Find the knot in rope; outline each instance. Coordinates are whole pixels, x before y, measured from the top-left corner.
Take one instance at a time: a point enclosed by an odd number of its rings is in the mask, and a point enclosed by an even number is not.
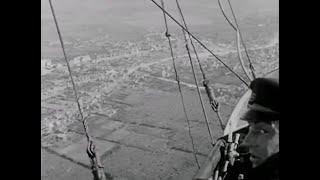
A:
[[[209,80],[205,79],[203,81],[203,86],[204,86],[209,99],[210,104],[213,110],[216,112],[218,111],[219,103],[216,99],[214,95],[213,90],[209,85]]]
[[[87,154],[90,159],[91,163],[92,175],[93,173],[94,180],[106,180],[106,178],[104,172],[104,168],[99,160],[99,157],[98,159],[96,151],[96,146],[94,145],[92,140],[89,140],[89,142],[87,148]]]
[[[212,108],[215,112],[218,112],[219,108],[219,103],[216,101],[212,101],[214,102],[210,102],[210,104]]]
[[[96,149],[95,145],[94,145],[92,140],[90,140],[87,146],[87,151],[86,149],[87,154],[91,160],[92,159],[95,158],[96,154],[95,153],[95,147]]]
[[[169,32],[167,31],[166,30],[165,35],[167,38],[171,37],[171,34],[167,33]]]

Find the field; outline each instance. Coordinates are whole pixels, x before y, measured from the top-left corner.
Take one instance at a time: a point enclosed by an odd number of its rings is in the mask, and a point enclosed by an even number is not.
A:
[[[191,144],[178,90],[167,40],[164,34],[164,26],[161,12],[150,1],[144,0],[90,1],[58,0],[53,2],[64,39],[69,60],[80,96],[81,107],[88,118],[90,132],[94,138],[109,179],[191,179],[197,168],[193,158]],[[41,123],[42,179],[91,179],[91,174],[88,168],[89,161],[85,153],[85,140],[81,124],[78,120],[78,113],[70,80],[47,2],[42,2],[41,23],[42,38],[41,61]],[[250,1],[239,4],[234,3],[239,22],[248,51],[258,76],[262,76],[279,66],[278,16],[275,3],[260,4]],[[244,77],[238,60],[235,43],[235,34],[223,18],[216,3],[207,0],[195,1],[181,1],[190,30],[207,46],[238,73]],[[204,160],[210,149],[210,144],[188,57],[184,45],[183,37],[179,28],[171,22],[170,27],[177,67],[187,110],[200,164]],[[196,43],[197,50],[201,63],[221,106],[222,115],[225,124],[237,101],[247,88],[211,55]],[[201,90],[215,138],[219,137],[222,133],[215,114],[210,109],[205,92]],[[199,85],[202,80],[198,65],[192,53]],[[168,1],[169,11],[177,17],[174,1]],[[250,5],[249,11],[245,9]]]

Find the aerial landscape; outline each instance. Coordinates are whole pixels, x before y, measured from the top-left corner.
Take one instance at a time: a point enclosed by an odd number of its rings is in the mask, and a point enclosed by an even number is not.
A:
[[[165,29],[162,12],[150,0],[100,0],[96,1],[82,0],[58,0],[53,1],[74,79],[78,90],[80,103],[84,113],[88,118],[89,131],[94,138],[107,178],[116,180],[169,179],[191,179],[197,169],[193,155],[186,120],[184,116],[167,39],[164,33]],[[86,154],[86,140],[75,100],[74,94],[48,2],[42,0],[41,9],[41,162],[41,179],[92,179],[89,159]],[[258,78],[269,72],[279,68],[279,26],[277,1],[247,0],[243,3],[232,1],[247,48]],[[197,1],[183,0],[181,4],[191,32],[235,71],[244,77],[238,58],[235,33],[221,14],[216,1],[202,0]],[[170,20],[169,27],[180,81],[191,126],[191,130],[200,163],[204,161],[210,149],[211,145],[201,108],[187,53],[185,49],[183,36],[180,28]],[[195,44],[202,66],[220,104],[223,123],[226,123],[236,103],[248,88],[210,54],[197,43]],[[204,88],[200,87],[212,129],[214,130],[214,138],[220,137],[223,131],[220,127],[215,113],[211,109]],[[175,2],[167,0],[168,10],[178,19]],[[202,84],[202,77],[193,52],[192,52],[198,83]]]

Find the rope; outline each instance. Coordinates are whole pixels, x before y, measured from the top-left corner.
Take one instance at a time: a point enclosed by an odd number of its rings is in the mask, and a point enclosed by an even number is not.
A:
[[[168,40],[169,44],[169,46],[173,63],[173,67],[175,72],[175,76],[178,86],[178,88],[184,113],[188,127],[188,132],[191,140],[193,151],[193,153],[195,158],[196,164],[197,162],[198,169],[200,169],[200,165],[198,159],[196,155],[196,152],[193,138],[191,134],[191,130],[190,121],[187,114],[186,109],[182,92],[179,78],[176,67],[175,60],[173,52],[173,48],[172,47],[170,35],[168,32],[168,27],[165,13],[163,13],[165,23],[165,27],[166,29],[165,34]],[[163,0],[161,0],[161,4],[163,9],[165,9]]]
[[[161,7],[158,3],[153,0],[149,0],[151,1],[159,8],[169,17],[179,26],[186,32],[195,40],[206,50],[213,56],[221,63],[223,64],[225,68],[226,68],[231,72],[242,82],[247,86],[249,86],[249,84],[239,75],[235,72],[226,64],[216,55],[209,49],[199,40],[177,21],[174,17]]]
[[[220,123],[221,129],[224,130],[224,126],[222,122],[222,119],[220,115],[218,107],[219,107],[219,103],[216,99],[213,92],[212,88],[210,88],[209,84],[209,80],[206,79],[206,76],[204,71],[200,62],[200,60],[197,54],[196,49],[190,36],[190,34],[188,34],[190,42],[192,46],[195,53],[198,64],[199,64],[200,70],[203,76],[203,84],[204,86],[209,99],[210,104],[212,108],[217,115],[218,119]],[[176,0],[177,8],[178,6],[179,13],[183,22],[185,29],[188,30],[188,29],[183,13],[179,3],[178,0]],[[186,37],[184,29],[183,32]]]
[[[278,70],[279,70],[279,67],[276,68],[272,70],[265,74],[269,74]]]
[[[239,60],[242,68],[248,79],[251,81],[253,80],[249,74],[249,73],[246,67],[245,66],[244,62],[242,58],[240,46],[241,46],[240,43],[240,34],[238,30],[238,28],[236,32],[237,46],[237,51]]]
[[[94,180],[106,180],[106,178],[104,172],[104,167],[102,166],[98,156],[95,150],[95,146],[93,141],[90,135],[89,136],[88,127],[87,118],[83,116],[83,114],[79,100],[79,98],[75,83],[73,77],[69,62],[68,62],[65,50],[63,41],[58,24],[55,14],[53,6],[51,0],[49,0],[49,2],[51,10],[54,20],[63,52],[64,58],[66,62],[70,79],[72,84],[73,90],[75,94],[75,100],[77,104],[78,110],[81,117],[81,121],[83,125],[83,126],[88,143],[87,148],[87,155],[89,156],[92,167],[91,167],[94,178]]]
[[[244,62],[242,58],[240,46],[241,46],[240,43],[240,29],[239,31],[238,27],[239,26],[235,27],[226,15],[222,6],[220,0],[218,0],[218,3],[223,15],[224,15],[225,18],[230,25],[236,32],[237,51],[239,60],[242,68],[245,74],[250,81],[252,81],[252,79],[244,64]],[[242,42],[241,40],[242,44],[244,44],[243,41]],[[249,62],[251,62],[250,60]]]
[[[241,32],[238,24],[237,21],[236,17],[231,4],[230,1],[231,0],[228,0],[228,3],[230,7],[231,11],[235,21],[235,23],[239,32],[242,44],[244,46],[245,52],[249,62],[250,66],[249,66],[252,71],[252,74],[255,79],[255,72],[254,74],[255,70],[254,67],[248,54],[246,46],[242,37],[242,33]]]
[[[188,34],[189,39],[191,44],[193,48],[193,50],[196,56],[196,58],[198,62],[201,72],[203,76],[203,79],[206,79],[206,77],[203,69],[198,56],[196,49],[191,38],[190,34]],[[183,13],[179,3],[178,0],[176,0],[177,8],[178,6],[179,13],[184,25],[185,29],[188,30],[188,29]],[[182,30],[184,35],[185,35],[185,31],[183,30]]]
[[[198,83],[198,81],[195,73],[194,66],[192,60],[188,43],[188,39],[186,34],[184,30],[182,28],[183,36],[184,34],[185,45],[188,55],[192,71],[192,72],[195,82],[197,88],[197,92],[199,97],[201,106],[204,116],[205,120],[209,135],[210,135],[210,139],[213,144],[213,138],[209,123],[207,115],[203,101],[200,90]]]
[[[250,58],[248,54],[248,52],[242,36],[242,34],[240,30],[240,28],[238,24],[237,19],[233,10],[232,6],[230,2],[230,0],[228,0],[228,3],[232,13],[235,23],[237,27],[237,29],[239,33],[240,39],[245,51],[245,53],[247,57],[249,64],[249,68],[250,68],[253,79],[255,79],[256,75],[255,77],[255,70]]]
[[[213,89],[209,86],[209,80],[205,80],[204,79],[203,84],[207,93],[209,99],[210,105],[212,109],[216,114],[218,118],[220,125],[221,129],[223,130],[225,129],[225,125],[223,125],[223,123],[220,113],[220,105],[218,101],[217,101],[215,96],[214,93]]]
[[[227,17],[221,4],[221,2],[222,1],[218,0],[218,4],[221,10],[223,15],[232,28],[236,31],[237,31],[237,29],[232,23],[228,17]]]
[[[236,27],[232,24],[230,20],[226,15],[222,6],[220,0],[218,0],[218,3],[223,15],[232,28],[236,31],[237,31],[237,42],[238,52],[240,60],[242,67],[246,74],[249,79],[251,80],[255,79],[256,75],[255,74],[255,70],[250,58],[248,54],[248,52],[246,46],[242,37],[242,35],[238,24],[237,21],[236,17],[231,5],[230,1],[228,0],[229,6],[231,10],[236,26]],[[240,40],[242,45],[243,45],[247,59],[248,59],[250,71],[251,71],[252,78],[250,77],[248,72],[246,70],[243,64],[243,61],[240,52],[239,53],[240,49],[239,38]]]

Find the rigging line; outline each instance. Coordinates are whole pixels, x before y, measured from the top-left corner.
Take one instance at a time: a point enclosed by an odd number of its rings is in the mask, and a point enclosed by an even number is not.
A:
[[[190,34],[188,34],[190,42],[192,46],[196,56],[196,58],[198,62],[201,72],[203,76],[203,85],[205,86],[206,92],[208,95],[210,102],[210,104],[212,108],[217,115],[218,119],[220,123],[221,129],[224,130],[224,126],[222,122],[222,119],[219,112],[219,103],[216,99],[211,88],[209,88],[209,82],[206,78],[205,73],[200,62],[200,60],[196,51],[196,49],[190,36]],[[177,8],[178,6],[179,13],[183,22],[185,29],[188,30],[188,27],[183,14],[180,4],[178,0],[176,0]],[[184,35],[186,36],[184,30],[182,30]]]
[[[193,75],[197,89],[197,92],[199,97],[202,110],[204,115],[205,121],[207,126],[211,141],[211,143],[213,143],[213,139],[212,132],[210,128],[210,127],[207,114],[205,108],[202,97],[198,83],[198,81],[195,73],[194,66],[192,60],[191,53],[190,55],[189,42],[187,36],[183,28],[182,30],[184,36],[185,44],[185,45],[188,55],[188,56],[192,70]]]
[[[170,35],[168,32],[168,27],[165,13],[163,13],[164,17],[166,31],[165,34],[168,40],[169,44],[169,46],[173,63],[173,67],[175,72],[175,77],[178,85],[179,95],[180,93],[181,102],[183,107],[184,115],[185,115],[188,127],[188,132],[191,140],[193,152],[198,169],[200,169],[200,165],[198,159],[196,155],[196,152],[193,138],[191,132],[191,128],[190,121],[187,114],[186,109],[182,92],[179,78],[176,67],[175,60],[173,52],[173,48],[172,47]],[[164,10],[164,4],[163,0],[161,0],[161,4]]]
[[[188,35],[189,39],[191,44],[193,48],[193,50],[195,54],[197,60],[202,74],[203,76],[204,81],[206,78],[205,74],[199,59],[198,54],[195,47],[190,35],[189,33]],[[188,30],[188,29],[183,13],[179,3],[178,0],[176,0],[177,8],[178,6],[179,13],[183,22],[185,29]],[[185,34],[184,30],[182,30],[184,34]]]
[[[251,73],[253,77],[254,80],[256,77],[255,73],[255,69],[250,58],[245,44],[243,38],[241,31],[238,24],[237,19],[233,10],[230,0],[227,0],[232,14],[236,25],[237,27],[238,32],[239,30],[239,34],[241,41],[241,42],[244,47],[245,53],[249,62],[249,67],[251,71]]]
[[[83,117],[83,113],[80,105],[79,98],[75,83],[72,74],[71,68],[68,60],[66,54],[62,37],[60,31],[51,0],[49,0],[49,2],[51,10],[54,20],[55,24],[58,34],[63,53],[65,61],[66,61],[68,71],[70,79],[72,83],[73,90],[75,94],[75,100],[77,104],[78,110],[81,117],[81,119],[85,133],[88,142],[87,149],[87,155],[89,156],[92,167],[91,167],[94,178],[94,180],[105,180],[106,178],[104,172],[104,168],[101,164],[99,157],[95,151],[95,146],[91,137],[89,134],[88,129],[87,117]]]
[[[187,40],[186,39],[186,44],[185,46],[187,50],[188,55],[192,70],[195,82],[197,89],[197,90],[199,97],[202,109],[205,119],[208,130],[210,136],[211,142],[211,143],[215,142],[213,140],[213,138],[210,127],[207,115],[205,109],[202,98],[199,86],[197,81],[198,81],[196,76],[193,63],[191,57],[190,51],[189,49]]]
[[[242,77],[235,72],[226,64],[216,55],[209,49],[199,40],[192,34],[181,25],[176,19],[165,10],[156,2],[153,0],[149,0],[151,1],[159,8],[179,26],[186,32],[194,39],[206,50],[213,56],[221,63],[223,64],[225,68],[226,68],[231,72],[242,82],[248,87],[249,85]]]
[[[243,70],[245,74],[250,81],[252,81],[252,79],[247,70],[245,66],[244,62],[242,58],[240,46],[240,41],[241,39],[242,40],[240,32],[240,29],[238,29],[238,25],[236,28],[230,20],[226,15],[224,10],[221,4],[221,2],[222,1],[218,0],[218,3],[221,11],[223,15],[232,28],[236,31],[236,37],[237,47],[237,51],[240,63]],[[253,71],[251,71],[253,78],[255,77]],[[249,61],[249,65],[251,62],[248,55],[247,57]],[[244,46],[244,42],[242,41],[241,42]],[[246,52],[246,47],[245,50]],[[240,39],[239,38],[240,36]]]
[[[279,70],[279,67],[276,68],[272,70],[265,74],[268,74],[276,71]]]
[[[60,31],[57,20],[56,19],[55,13],[53,8],[51,0],[49,0],[50,6],[54,20],[55,24],[58,34],[59,38],[63,53],[65,61],[66,61],[67,66],[69,74],[70,79],[72,84],[73,90],[75,94],[75,100],[77,104],[78,110],[80,114],[82,121],[84,117],[82,111],[79,101],[78,93],[76,87],[75,82],[74,82],[72,73],[69,62],[68,62],[65,50],[64,45]]]
[[[226,15],[223,8],[221,4],[221,2],[222,1],[218,0],[218,4],[220,8],[223,15],[232,28],[236,31],[237,31],[237,29]]]
[[[216,111],[217,117],[218,117],[221,129],[224,130],[225,128],[225,126],[222,122],[222,117],[221,117],[219,109]],[[219,105],[218,108],[220,107]]]
[[[237,45],[237,51],[239,60],[241,64],[241,66],[245,74],[250,81],[252,81],[254,77],[254,76],[252,77],[250,76],[248,71],[246,67],[245,66],[244,62],[242,58],[240,46],[241,46],[240,43],[240,34],[237,28],[236,35],[237,41],[236,39]]]

